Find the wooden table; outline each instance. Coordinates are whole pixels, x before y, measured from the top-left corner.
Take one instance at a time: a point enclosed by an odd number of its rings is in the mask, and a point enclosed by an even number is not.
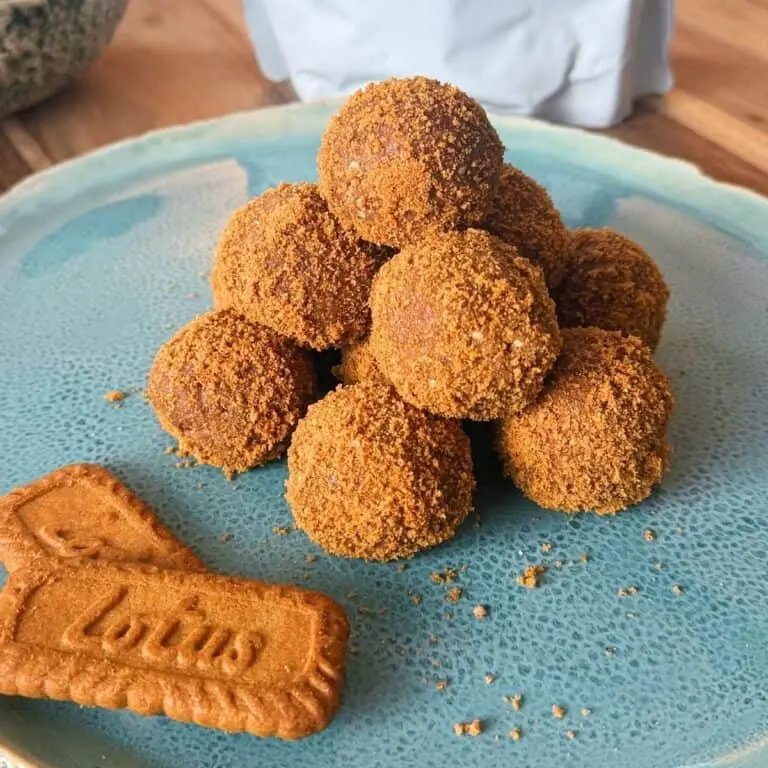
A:
[[[239,0],[133,0],[114,40],[80,84],[40,105],[0,123],[0,191],[33,172],[110,142],[165,126],[288,101],[293,97],[289,87],[271,84],[261,74],[244,27]],[[694,162],[709,175],[768,194],[768,0],[677,0],[677,26],[671,52],[678,85],[666,98],[643,101],[629,120],[605,133],[623,141]]]

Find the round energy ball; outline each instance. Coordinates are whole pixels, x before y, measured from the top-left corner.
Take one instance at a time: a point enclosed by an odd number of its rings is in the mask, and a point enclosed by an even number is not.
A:
[[[590,326],[619,331],[639,337],[653,349],[658,345],[666,314],[666,308],[670,292],[658,267],[642,247],[631,239],[608,228],[592,229],[575,229],[571,234],[565,276],[554,296],[561,325],[565,327],[585,327]]]
[[[569,243],[568,232],[546,189],[525,173],[511,165],[505,164],[502,170],[497,191],[493,199],[490,212],[480,227],[516,247],[520,255],[531,260],[543,270],[548,288],[552,290],[558,286],[564,276],[566,253]]]
[[[288,452],[288,477],[285,494],[299,528],[331,554],[381,561],[407,557],[451,538],[471,509],[475,483],[469,441],[458,422],[440,419],[404,403],[390,387],[369,381],[337,389],[312,406],[299,424]]]
[[[182,329],[158,351],[149,375],[148,398],[162,427],[179,441],[180,452],[194,456],[202,463],[222,467],[227,473],[241,472],[275,458],[284,452],[294,428],[315,395],[315,374],[309,354],[269,329],[251,322],[232,309],[202,314]]]
[[[439,234],[401,251],[382,267],[374,282],[371,297],[372,321],[370,347],[382,373],[404,399],[416,406],[445,417],[490,421],[523,409],[535,399],[560,350],[560,336],[553,303],[548,294],[541,270],[516,252],[513,247],[483,231],[471,230]]]
[[[569,512],[593,510],[599,514],[613,514],[645,499],[661,480],[666,467],[669,450],[665,435],[674,402],[668,379],[656,363],[649,348],[638,338],[596,328],[563,329],[563,350],[540,398],[521,414],[507,417],[499,424],[498,450],[506,472],[527,497],[542,507]]]
[[[341,362],[333,368],[333,375],[344,384],[353,384],[368,380],[374,380],[386,384],[386,380],[381,372],[370,349],[370,343],[368,339],[343,349]]]
[[[211,278],[216,309],[231,306],[254,321],[271,328],[301,344],[319,350],[354,342],[367,334],[369,323],[368,298],[372,279],[379,265],[376,248],[359,240],[356,234],[344,229],[331,213],[314,184],[279,184],[232,214],[219,243]]]
[[[353,228],[367,241],[399,248],[423,238],[429,231],[470,226],[481,222],[488,211],[502,167],[503,146],[480,105],[455,87],[422,77],[407,79],[392,79],[369,85],[351,96],[326,128],[318,156],[319,186],[331,209],[346,227]]]

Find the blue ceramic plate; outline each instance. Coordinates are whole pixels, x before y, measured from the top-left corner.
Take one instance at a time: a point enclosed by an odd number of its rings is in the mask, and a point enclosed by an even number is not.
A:
[[[116,410],[101,397],[107,390],[141,388],[155,350],[173,331],[210,305],[206,276],[217,235],[232,210],[273,183],[315,178],[314,156],[330,107],[303,106],[245,114],[152,135],[88,156],[31,179],[0,201],[0,492],[69,462],[104,462],[149,502],[175,532],[217,570],[324,590],[349,608],[358,655],[350,655],[345,705],[329,729],[300,743],[289,743],[221,733],[157,718],[16,698],[0,701],[0,731],[10,750],[35,763],[63,768],[109,766],[467,766],[765,766],[768,762],[768,565],[768,202],[742,190],[716,184],[690,167],[595,136],[518,119],[496,121],[511,160],[547,185],[569,226],[609,224],[639,240],[659,262],[672,289],[670,312],[658,357],[673,379],[678,405],[670,433],[675,455],[666,483],[648,502],[614,519],[543,512],[525,501],[501,477],[490,453],[480,449],[478,509],[453,541],[409,562],[407,570],[329,557],[298,532],[276,537],[272,528],[292,523],[282,495],[286,469],[282,461],[229,482],[211,468],[179,469],[147,404],[136,394]],[[431,571],[462,566],[462,600],[446,603],[447,586],[430,582]],[[514,580],[526,563],[550,565],[539,590],[523,589]],[[454,736],[453,723],[478,718],[486,728],[478,738]],[[482,602],[491,608],[487,621],[474,620],[471,609]],[[515,712],[502,697],[523,694],[523,708]],[[616,590],[632,584],[639,594],[621,599]],[[568,709],[562,720],[551,716],[553,703]],[[507,737],[512,727],[523,729],[519,743]],[[642,534],[650,527],[658,537],[651,543]]]

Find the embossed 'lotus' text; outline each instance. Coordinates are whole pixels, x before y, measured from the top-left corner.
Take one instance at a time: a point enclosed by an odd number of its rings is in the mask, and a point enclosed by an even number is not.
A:
[[[136,650],[150,666],[232,677],[242,674],[255,664],[264,646],[264,638],[254,631],[220,626],[208,619],[205,612],[199,607],[200,597],[194,594],[182,599],[168,612],[125,612],[119,609],[129,600],[129,586],[117,585],[91,604],[65,628],[62,638],[62,645],[73,650],[100,652],[117,657]]]

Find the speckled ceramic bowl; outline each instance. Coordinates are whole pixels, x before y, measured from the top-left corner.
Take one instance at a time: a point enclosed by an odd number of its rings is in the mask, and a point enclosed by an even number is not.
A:
[[[32,105],[51,95],[77,78],[111,39],[129,0],[0,0],[0,117]]]
[[[658,261],[673,291],[658,357],[673,382],[678,406],[671,426],[672,466],[663,486],[648,501],[612,519],[546,512],[525,501],[501,476],[483,429],[475,430],[478,479],[477,509],[450,543],[415,557],[402,573],[395,564],[373,564],[327,556],[298,531],[276,537],[272,528],[292,523],[283,495],[286,467],[281,461],[239,477],[233,486],[213,468],[179,469],[164,449],[170,442],[141,396],[130,395],[117,410],[102,397],[108,390],[141,387],[157,347],[177,328],[210,304],[207,280],[214,244],[231,211],[273,183],[315,178],[315,153],[331,108],[308,105],[243,114],[152,135],[73,161],[27,181],[0,202],[0,494],[68,462],[105,463],[154,507],[163,520],[215,570],[318,588],[347,606],[354,645],[343,706],[328,730],[295,744],[227,734],[161,718],[82,708],[67,703],[0,697],[0,738],[33,763],[62,768],[149,766],[153,768],[447,767],[764,768],[768,763],[768,521],[768,202],[750,192],[714,183],[687,165],[633,149],[598,136],[519,119],[496,120],[509,159],[546,184],[570,226],[610,224],[640,241]],[[446,602],[449,585],[432,583],[431,572],[461,565],[459,602]],[[529,562],[549,565],[539,589],[524,589],[514,579]],[[453,723],[480,717],[485,731],[476,738],[454,736]],[[471,612],[477,603],[489,606],[489,617],[479,622]],[[518,712],[502,699],[518,692],[525,696]],[[562,720],[551,716],[553,703],[568,709]],[[518,743],[507,736],[514,726],[523,729]],[[638,586],[637,594],[618,596],[628,586]]]

